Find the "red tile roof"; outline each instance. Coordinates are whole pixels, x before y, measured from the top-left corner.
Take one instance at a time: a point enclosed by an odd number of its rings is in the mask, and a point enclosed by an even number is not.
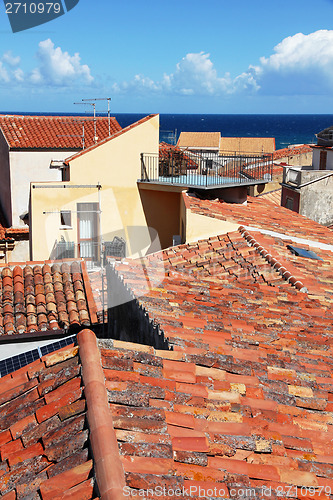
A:
[[[273,153],[275,150],[275,138],[263,137],[221,137],[220,154],[227,154],[258,153]]]
[[[82,149],[82,124],[79,120],[84,120],[85,124],[85,147],[91,147],[94,143],[94,122],[93,118],[73,116],[32,116],[10,115],[0,115],[0,128],[8,144],[11,149]],[[102,117],[96,117],[96,133],[99,141],[109,136],[108,118]],[[121,131],[121,127],[117,122],[116,118],[111,117],[111,134]]]
[[[89,431],[86,420],[86,405],[83,393],[80,362],[78,356],[78,348],[72,346],[63,350],[50,354],[19,370],[2,378],[0,386],[0,496],[5,499],[36,499],[51,500],[70,498],[79,500],[95,498],[94,490],[93,465],[88,448]]]
[[[0,241],[7,240],[20,239],[29,239],[29,230],[28,226],[27,228],[22,227],[18,228],[12,227],[8,228],[4,227],[0,222]]]
[[[111,137],[107,137],[102,140],[98,141],[98,143],[92,145],[84,150],[77,153],[73,155],[65,160],[65,163],[68,163],[77,158],[87,153],[105,143],[119,136],[137,126],[138,126],[152,118],[152,117],[157,116],[156,114],[152,114],[147,116],[132,124],[114,133]]]
[[[301,154],[312,153],[312,149],[313,148],[308,145],[304,144],[305,145],[300,145],[281,149],[274,151],[273,156],[273,160],[277,160],[283,158],[289,157],[296,156]]]
[[[198,149],[202,148],[215,149],[219,149],[221,137],[220,132],[181,132],[177,144],[177,146],[181,148],[190,148]]]
[[[280,206],[277,206],[261,197],[247,197],[247,205],[226,203],[221,201],[202,200],[198,198],[184,194],[185,201],[190,210],[194,213],[221,220],[233,222],[240,225],[251,226],[260,229],[273,231],[285,234],[291,237],[296,237],[308,239],[329,244],[333,244],[332,234],[329,229],[297,213]]]
[[[281,193],[282,189],[281,188],[276,190],[258,195],[258,197],[262,198],[276,205],[280,206],[281,204]]]
[[[79,360],[72,348],[49,356],[4,378],[6,386],[0,385],[0,492],[19,498],[32,493],[43,499],[74,498],[91,500],[98,495],[91,484],[94,478],[101,498],[122,499],[123,484],[138,497],[159,498],[193,498],[282,498],[330,498],[333,486],[332,458],[333,442],[333,317],[332,306],[333,252],[312,247],[323,261],[295,257],[287,248],[289,241],[255,231],[241,230],[169,249],[141,259],[116,264],[116,270],[138,299],[138,303],[165,334],[174,350],[158,350],[150,346],[115,340],[100,340],[97,344],[92,331],[84,330],[78,334]],[[159,275],[162,262],[165,270],[162,282]],[[82,425],[82,415],[88,416]],[[19,467],[24,464],[24,476]],[[147,270],[150,282],[147,289]]]
[[[234,488],[254,488],[259,499],[264,487],[272,487],[272,498],[278,498],[279,492],[314,487],[327,491],[333,486],[330,466],[333,437],[331,397],[333,393],[332,333],[332,287],[333,265],[332,252],[314,249],[324,261],[314,261],[293,256],[287,248],[288,241],[254,232],[248,242],[246,233],[236,232],[169,249],[160,254],[148,257],[142,262],[128,260],[126,264],[118,264],[117,269],[154,322],[158,324],[175,349],[171,352],[157,351],[147,347],[144,353],[129,350],[127,343],[104,344],[101,353],[111,407],[123,462],[129,485],[160,484],[160,475],[167,475],[169,485],[190,485],[225,488],[227,498]],[[163,258],[166,274],[164,281],[143,295],[143,282],[138,271],[144,265],[152,282],[157,260]],[[308,293],[299,291],[299,282],[306,286]]]
[[[33,262],[20,265],[0,265],[0,336],[27,335],[31,338],[38,333],[49,331],[56,331],[70,327],[88,326],[97,322],[95,305],[84,261],[79,260],[72,262],[53,262],[39,263]]]

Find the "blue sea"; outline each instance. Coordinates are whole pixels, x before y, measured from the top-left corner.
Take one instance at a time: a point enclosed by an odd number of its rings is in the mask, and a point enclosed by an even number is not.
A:
[[[315,134],[328,127],[333,125],[333,114],[296,114],[285,115],[271,114],[160,114],[160,141],[174,143],[178,138],[181,131],[203,132],[220,132],[222,136],[229,137],[274,137],[276,142],[276,149],[284,148],[292,144],[300,144],[317,143]],[[111,113],[115,116],[122,127],[129,125],[149,114]],[[72,113],[13,113],[7,112],[4,114],[48,115],[75,115]]]
[[[333,125],[333,115],[315,115],[311,114],[303,115],[285,115],[253,114],[249,115],[233,114],[160,114],[160,140],[172,143],[173,139],[177,139],[181,131],[202,132],[220,132],[222,136],[229,137],[274,137],[276,142],[276,149],[281,149],[293,144],[301,144],[316,143],[316,138],[315,134],[328,127]],[[116,114],[116,117],[121,126],[124,127],[145,116],[144,114]]]

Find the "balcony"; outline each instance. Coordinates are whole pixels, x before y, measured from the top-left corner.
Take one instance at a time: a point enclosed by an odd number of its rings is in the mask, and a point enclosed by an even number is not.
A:
[[[178,186],[182,188],[214,189],[218,188],[255,185],[269,182],[272,178],[272,164],[273,158],[272,154],[265,154],[219,155],[215,153],[209,153],[201,154],[173,149],[161,151],[157,154],[141,154],[141,178],[138,182],[170,186]]]
[[[126,257],[126,243],[124,239],[115,236],[112,241],[104,241],[102,244],[95,240],[84,241],[78,244],[72,241],[66,241],[63,239],[59,241],[55,241],[50,257],[51,260],[58,260],[79,258],[83,258],[85,261],[88,269],[94,269],[106,264],[106,261],[108,257],[119,259]]]

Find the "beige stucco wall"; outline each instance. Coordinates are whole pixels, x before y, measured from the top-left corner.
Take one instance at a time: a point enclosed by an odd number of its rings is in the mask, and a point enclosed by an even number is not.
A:
[[[173,245],[173,235],[180,235],[180,213],[181,193],[179,192],[140,189],[140,195],[148,227],[154,228],[158,234],[161,248],[166,248]],[[157,249],[153,248],[154,252]]]
[[[184,238],[186,243],[190,243],[213,236],[224,234],[237,230],[239,226],[239,224],[221,220],[194,213],[188,208],[186,208],[184,202],[182,201],[181,215],[182,219],[182,224],[185,229],[186,237]]]
[[[92,202],[100,202],[100,233],[105,241],[111,241],[115,235],[121,236],[127,241],[127,254],[135,256],[144,255],[151,243],[151,239],[140,197],[137,181],[141,175],[140,153],[158,153],[159,141],[159,116],[153,116],[116,137],[88,151],[69,162],[70,166],[70,181],[63,183],[43,183],[48,188],[40,188],[41,183],[33,183],[31,191],[31,241],[32,253],[31,258],[38,260],[49,258],[54,242],[63,236],[66,241],[73,241],[77,243],[77,203]],[[72,210],[72,229],[60,229],[60,210]],[[98,182],[102,186],[99,193],[97,188],[75,187],[81,185],[97,185]]]

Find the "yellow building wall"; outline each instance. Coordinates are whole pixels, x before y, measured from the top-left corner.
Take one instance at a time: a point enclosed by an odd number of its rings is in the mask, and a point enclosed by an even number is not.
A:
[[[140,189],[140,195],[148,227],[154,228],[157,232],[160,243],[160,248],[166,248],[173,245],[173,235],[180,235],[180,213],[181,193],[179,192]],[[158,251],[158,248],[152,247],[150,251]]]
[[[66,241],[73,241],[77,244],[77,203],[91,202],[100,203],[100,226],[99,231],[104,241],[111,241],[115,235],[123,237],[127,243],[127,255],[136,256],[144,255],[152,243],[140,197],[137,181],[141,176],[141,153],[158,153],[159,141],[159,115],[151,117],[139,124],[130,128],[118,136],[88,151],[69,162],[70,168],[70,182],[64,182],[32,183],[31,188],[30,208],[31,218],[31,259],[36,260],[44,260],[50,257],[55,240],[60,240],[62,235]],[[60,210],[72,210],[72,229],[60,229],[60,214]],[[101,186],[100,192],[97,188],[77,187],[84,185],[97,185],[98,182]],[[47,186],[41,189],[40,185]]]
[[[182,224],[186,234],[183,237],[185,243],[192,243],[202,239],[224,234],[237,230],[240,225],[226,221],[220,220],[191,212],[190,208],[186,208],[184,202],[182,202],[181,214]]]

